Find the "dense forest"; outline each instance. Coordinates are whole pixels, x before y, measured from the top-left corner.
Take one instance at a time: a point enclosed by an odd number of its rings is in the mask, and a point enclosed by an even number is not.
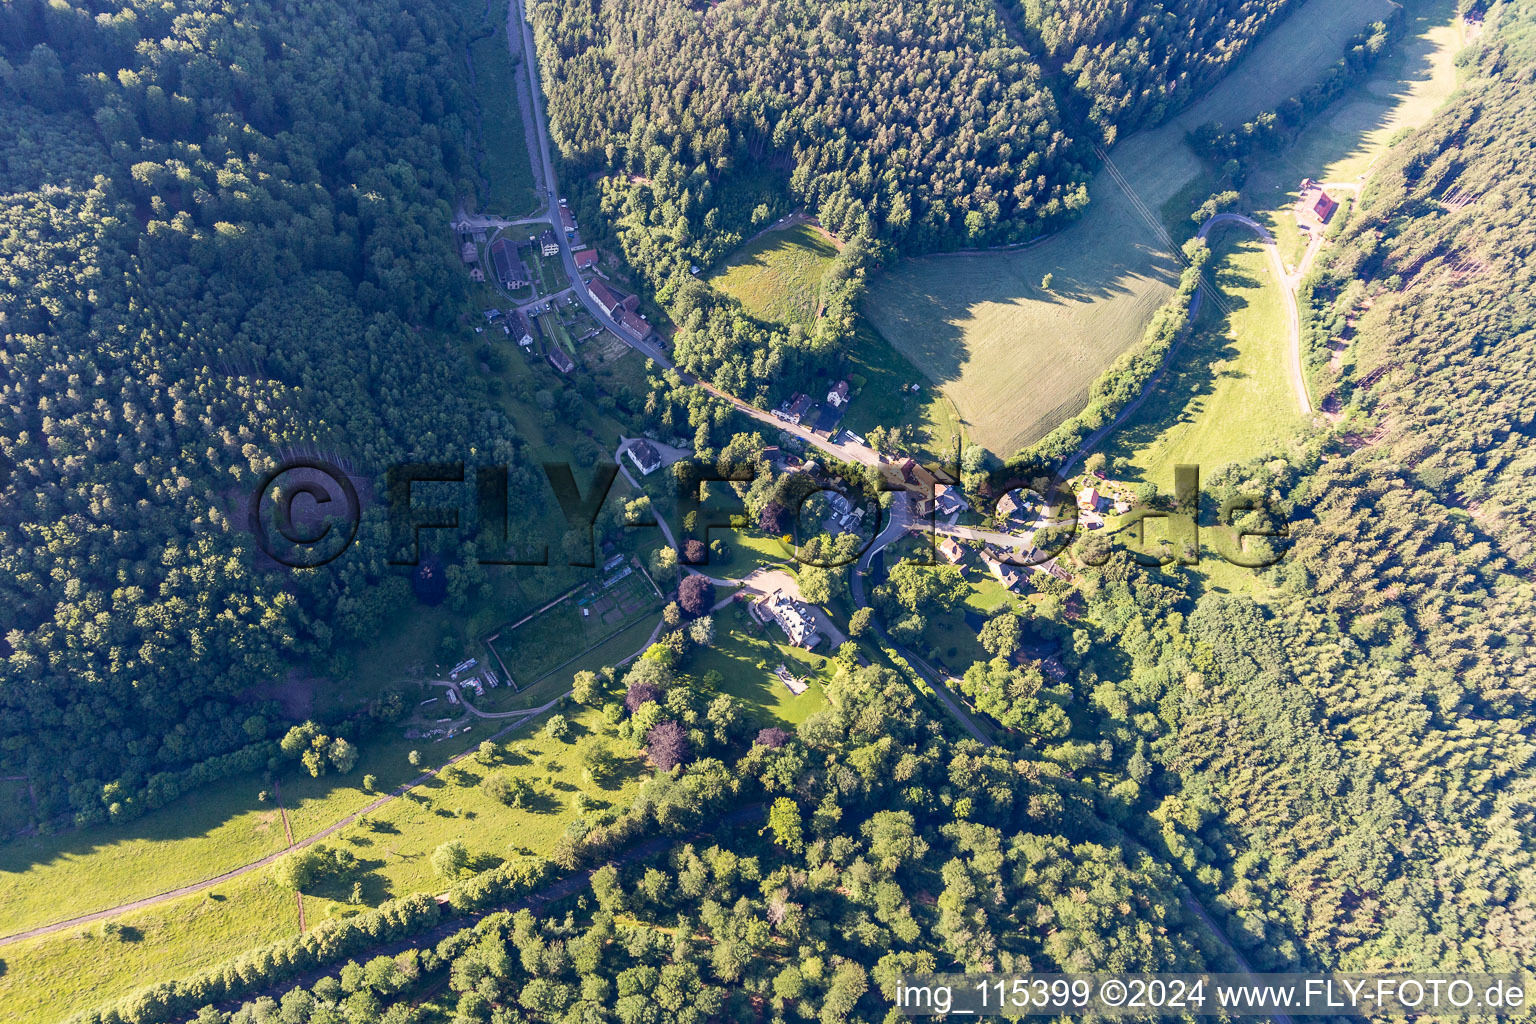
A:
[[[1129,677],[1116,683],[1130,712],[1155,705],[1163,721],[1150,744],[1169,790],[1153,812],[1158,842],[1173,861],[1202,874],[1237,934],[1250,936],[1256,963],[1307,962],[1353,970],[1401,966],[1506,970],[1531,963],[1536,903],[1533,784],[1532,519],[1532,271],[1536,242],[1528,212],[1536,198],[1536,174],[1526,157],[1536,140],[1530,93],[1536,77],[1536,5],[1524,0],[1493,8],[1490,34],[1461,57],[1467,84],[1428,125],[1396,145],[1373,173],[1358,209],[1309,282],[1307,311],[1314,376],[1341,398],[1342,423],[1289,456],[1233,470],[1210,482],[1217,492],[1267,492],[1287,511],[1294,534],[1291,552],[1265,579],[1273,586],[1265,603],[1212,592],[1179,601],[1187,631],[1172,631],[1143,614],[1118,583],[1094,614],[1134,665]],[[1350,346],[1338,372],[1327,367],[1330,340]]]
[[[472,448],[517,464],[515,436],[441,332],[461,311],[465,286],[445,224],[466,173],[468,95],[460,79],[465,27],[439,5],[368,0],[337,19],[334,9],[265,1],[228,9],[189,0],[76,5],[25,0],[0,6],[0,269],[4,346],[0,354],[0,565],[4,675],[0,680],[0,768],[35,779],[43,818],[130,816],[208,773],[201,764],[242,770],[265,759],[272,713],[231,699],[302,657],[329,664],[409,597],[403,579],[388,575],[383,544],[369,543],[325,573],[265,572],[244,532],[244,503],[255,479],[285,451],[321,452],[354,466],[365,482],[396,457],[460,457]],[[363,530],[382,531],[375,509]]]
[[[598,174],[602,184],[581,201],[588,221],[604,222],[679,327],[678,364],[737,394],[759,402],[835,362],[852,333],[852,310],[866,272],[891,254],[1021,243],[1062,225],[1085,206],[1093,145],[1160,119],[1218,76],[1290,4],[1277,0],[1024,4],[1014,14],[1025,26],[1021,39],[991,0],[879,3],[868,1],[692,4],[674,0],[543,0],[533,6],[553,136],[573,183]],[[693,267],[710,266],[758,229],[799,206],[850,245],[826,290],[825,317],[812,335],[753,322],[737,304],[706,292],[692,278]]]
[[[376,957],[348,940],[353,926],[334,922],[294,945],[329,950],[330,973],[315,984],[253,999],[232,1015],[205,1009],[197,1021],[403,1023],[417,1019],[416,1001],[447,983],[454,1024],[530,1021],[878,1020],[884,1018],[896,973],[961,965],[980,970],[1185,970],[1228,966],[1208,948],[1181,901],[1179,880],[1144,851],[1123,848],[1095,812],[1093,792],[1052,761],[951,739],[894,670],[858,664],[850,644],[828,689],[829,705],[791,732],[770,728],[723,746],[707,738],[686,763],[651,780],[639,806],[662,800],[676,806],[655,819],[664,832],[683,833],[652,858],[598,867],[566,913],[496,913],[439,941]],[[251,989],[246,979],[280,976],[286,956],[269,951],[210,972],[192,984],[146,991],[110,1009],[77,1017],[80,1024],[143,1024],[193,1015],[198,1000]],[[623,678],[586,695],[621,719],[659,722],[690,701],[682,682],[660,684],[642,661]],[[372,926],[383,941],[437,923],[437,916],[406,902]],[[466,887],[455,889],[454,906],[478,906]],[[696,841],[686,834],[708,822],[716,834]]]

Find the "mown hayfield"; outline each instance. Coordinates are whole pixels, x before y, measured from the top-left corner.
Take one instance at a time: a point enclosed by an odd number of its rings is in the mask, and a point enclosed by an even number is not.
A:
[[[1179,267],[1157,228],[1166,203],[1186,191],[1197,203],[1202,166],[1183,140],[1189,129],[1207,121],[1238,122],[1299,92],[1342,55],[1344,45],[1360,28],[1389,11],[1389,0],[1311,0],[1282,22],[1211,93],[1164,126],[1123,140],[1109,155],[1140,202],[1127,198],[1107,167],[1090,184],[1091,205],[1083,218],[1063,231],[1023,250],[949,255],[904,261],[872,282],[864,310],[875,327],[954,400],[971,440],[1003,456],[1034,440],[1080,409],[1090,386],[1119,353],[1138,340],[1153,310],[1169,295]],[[1172,210],[1173,228],[1189,211]],[[1046,273],[1053,277],[1049,291],[1041,286]]]
[[[1223,465],[1282,453],[1286,441],[1303,423],[1287,371],[1287,333],[1283,291],[1263,246],[1248,229],[1225,225],[1212,231],[1213,258],[1207,274],[1234,312],[1229,316],[1212,301],[1204,301],[1194,329],[1168,372],[1136,414],[1107,439],[1103,452],[1111,458],[1116,479],[1153,482],[1164,491],[1172,491],[1175,465],[1195,464],[1208,474]]]
[[[186,798],[125,825],[105,825],[53,835],[15,839],[0,846],[0,936],[65,919],[83,915],[210,877],[278,850],[284,845],[283,829],[273,804],[260,805],[255,798],[262,784],[256,776],[245,776],[200,788]]]
[[[114,1000],[152,982],[194,973],[261,945],[299,934],[295,894],[282,890],[263,873],[244,877],[211,891],[118,917],[114,923],[124,927],[120,938],[104,933],[101,923],[0,948],[5,970],[0,973],[0,1020],[43,1023],[61,1021],[76,1013]]]
[[[768,231],[740,248],[704,278],[708,283],[741,302],[751,313],[763,319],[780,323],[810,325],[814,322],[819,308],[821,279],[837,253],[837,246],[819,229],[801,220],[785,228]]]

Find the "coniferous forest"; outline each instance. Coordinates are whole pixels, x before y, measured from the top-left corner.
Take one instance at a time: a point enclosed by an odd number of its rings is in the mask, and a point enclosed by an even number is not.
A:
[[[243,522],[252,482],[284,452],[328,453],[372,473],[396,458],[460,457],[474,445],[516,466],[516,436],[438,332],[458,313],[465,285],[445,230],[466,166],[464,120],[474,108],[463,82],[441,71],[461,63],[465,29],[446,6],[373,1],[338,9],[262,3],[226,9],[193,2],[74,6],[25,1],[0,6],[0,199],[4,350],[0,545],[5,674],[0,686],[0,769],[37,778],[43,818],[71,812],[83,822],[136,814],[207,777],[266,763],[272,714],[231,699],[296,662],[369,635],[407,597],[374,543],[375,559],[295,581],[257,569]]]

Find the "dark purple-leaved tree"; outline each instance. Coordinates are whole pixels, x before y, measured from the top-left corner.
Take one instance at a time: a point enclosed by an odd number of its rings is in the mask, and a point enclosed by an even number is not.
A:
[[[653,764],[663,770],[669,770],[685,761],[689,753],[689,743],[687,733],[678,722],[668,720],[659,723],[652,728],[647,736],[647,752]]]
[[[699,575],[688,575],[679,585],[678,602],[684,613],[695,618],[708,612],[713,607],[715,596],[715,586],[706,578]]]
[[[776,727],[770,727],[760,730],[755,739],[755,744],[773,748],[781,747],[790,739],[790,734],[782,728]]]

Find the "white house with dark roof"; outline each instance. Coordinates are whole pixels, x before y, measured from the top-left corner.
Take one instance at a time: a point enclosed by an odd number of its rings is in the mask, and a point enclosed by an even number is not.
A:
[[[626,454],[642,475],[648,475],[660,468],[662,460],[659,452],[649,441],[641,439],[632,442],[626,449]]]

